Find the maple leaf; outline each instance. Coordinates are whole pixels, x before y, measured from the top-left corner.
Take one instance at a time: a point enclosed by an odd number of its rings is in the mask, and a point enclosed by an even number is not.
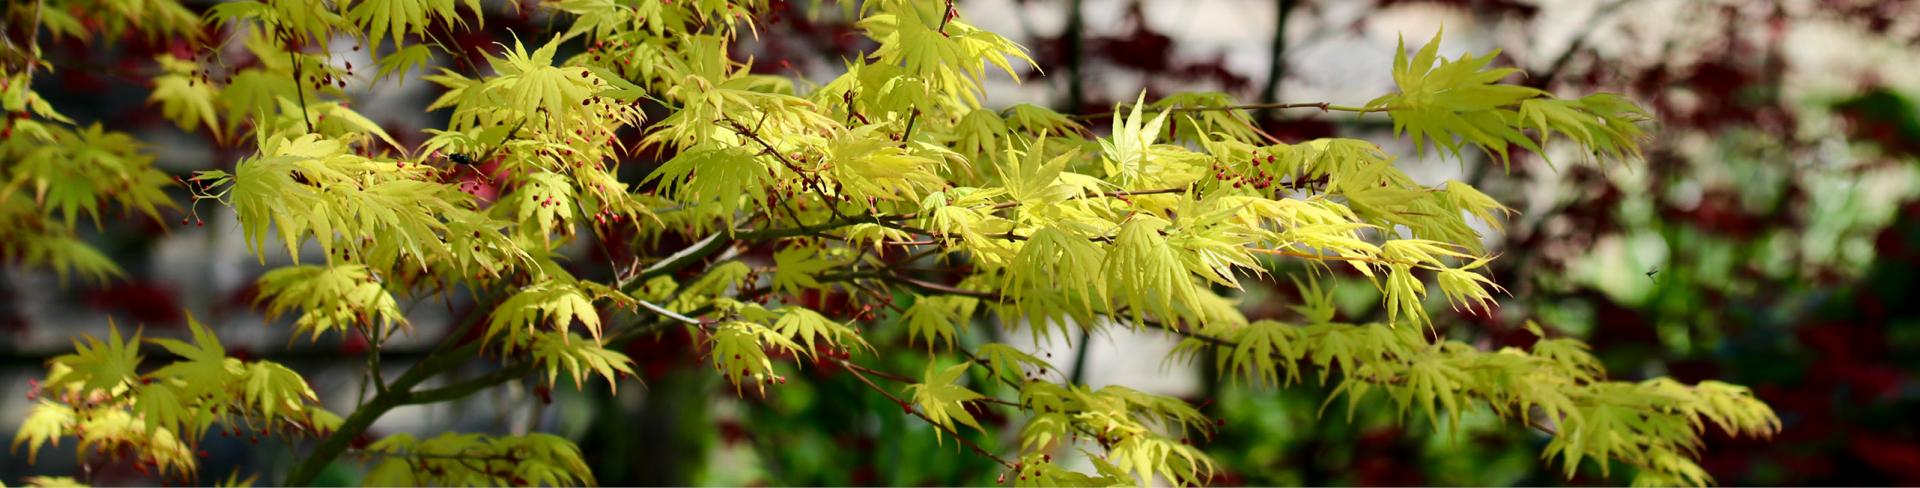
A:
[[[601,336],[601,323],[599,313],[586,293],[574,284],[563,280],[549,280],[525,287],[499,305],[490,320],[485,336],[489,339],[502,332],[507,332],[509,344],[521,344],[520,333],[524,330],[530,333],[542,323],[549,324],[555,331],[566,331],[576,319],[585,327],[597,342]]]
[[[47,400],[40,400],[22,422],[10,446],[10,450],[16,450],[23,443],[28,446],[28,463],[34,463],[42,444],[51,444],[57,447],[60,438],[66,435],[77,422],[77,415],[74,408]]]
[[[406,33],[421,34],[430,22],[429,15],[449,23],[458,19],[453,0],[362,0],[353,4],[347,13],[348,19],[363,27],[369,36],[369,45],[379,46],[384,36],[391,34],[397,45]]]
[[[814,276],[837,266],[835,262],[820,255],[815,248],[795,246],[781,249],[774,254],[776,268],[773,278],[773,285],[776,292],[792,294],[799,294],[806,290],[825,288]]]
[[[241,360],[227,357],[223,346],[216,335],[189,314],[187,324],[192,336],[192,344],[175,339],[160,338],[146,340],[182,358],[149,373],[149,377],[170,379],[180,382],[183,396],[193,398],[226,388],[228,384],[247,372]]]
[[[571,122],[580,110],[581,102],[596,94],[597,78],[584,68],[565,68],[552,65],[555,52],[561,42],[556,39],[530,53],[517,38],[513,47],[500,58],[488,57],[499,75],[486,81],[483,86],[525,118],[544,127],[554,127]]]
[[[243,380],[243,399],[246,404],[256,408],[258,412],[268,418],[274,418],[282,412],[293,414],[308,411],[307,402],[317,400],[317,395],[300,375],[282,365],[266,361],[254,361],[247,366]]]
[[[219,138],[221,133],[217,120],[214,102],[218,93],[212,85],[198,81],[191,74],[201,68],[191,62],[174,58],[164,53],[156,59],[169,74],[153,78],[154,87],[148,101],[160,103],[163,115],[184,129],[191,131],[204,124]]]
[[[1145,103],[1143,91],[1132,106],[1131,113],[1126,115],[1116,114],[1113,120],[1111,137],[1098,140],[1108,160],[1107,172],[1119,180],[1122,186],[1131,189],[1136,181],[1142,178],[1147,166],[1149,155],[1148,149],[1154,145],[1161,132],[1161,127],[1170,112],[1163,111],[1150,120],[1145,121],[1142,112]]]
[[[966,298],[945,296],[917,297],[901,318],[908,326],[910,343],[917,338],[924,338],[930,351],[936,343],[943,341],[948,348],[952,347],[953,339],[957,332],[956,324],[964,318],[961,314],[962,302]]]
[[[717,326],[708,340],[710,357],[714,367],[736,387],[736,393],[740,390],[744,378],[755,376],[772,379],[772,363],[766,353],[765,347],[769,345],[794,353],[799,353],[799,345],[782,335],[763,326],[749,322],[735,321]],[[756,382],[756,387],[764,393],[764,382]]]
[[[830,320],[816,312],[802,307],[788,307],[781,310],[780,318],[772,327],[775,331],[789,339],[799,339],[804,346],[800,351],[812,358],[815,352],[815,342],[818,338],[831,346],[842,346],[850,342],[865,347],[870,351],[874,349],[853,329],[844,324]]]
[[[376,63],[379,68],[376,74],[376,78],[385,78],[391,74],[402,73],[430,65],[432,57],[432,51],[425,45],[416,44],[404,47],[394,52],[381,57]],[[403,75],[397,78],[398,82],[403,84],[408,77]]]
[[[83,395],[95,391],[112,391],[137,378],[137,369],[142,359],[137,344],[141,339],[138,330],[131,339],[123,341],[117,326],[109,319],[110,326],[107,340],[103,342],[89,334],[73,340],[76,352],[56,357],[51,361],[65,367],[64,374],[50,375],[47,384],[65,386]]]
[[[1046,371],[1051,369],[1051,365],[1045,361],[1002,343],[990,343],[983,345],[976,349],[976,355],[984,360],[995,375],[1010,381],[1020,382],[1025,380],[1023,373],[1028,367],[1038,371]]]
[[[46,266],[55,270],[61,283],[65,284],[70,273],[75,272],[95,282],[103,283],[114,277],[124,276],[124,271],[111,259],[83,241],[66,236],[23,235],[13,244],[24,248],[23,258],[26,263]]]
[[[576,388],[582,387],[584,379],[590,374],[598,374],[606,380],[613,391],[617,392],[617,374],[633,375],[632,361],[627,355],[605,348],[599,343],[568,333],[563,337],[556,332],[534,334],[531,354],[546,367],[549,385],[554,384],[561,369],[565,369],[573,380]]]
[[[937,440],[943,431],[953,431],[958,435],[954,425],[957,422],[984,432],[985,430],[967,410],[964,402],[987,398],[956,383],[971,364],[962,363],[938,370],[929,363],[922,382],[907,386],[907,391],[931,422],[943,429],[936,429]]]
[[[257,301],[268,302],[267,319],[273,320],[293,309],[304,311],[294,323],[295,331],[308,332],[315,341],[322,332],[345,332],[354,327],[375,328],[395,325],[406,326],[407,322],[395,299],[374,276],[369,266],[354,264],[342,264],[333,266],[298,265],[276,269],[262,275],[257,281],[260,292]]]

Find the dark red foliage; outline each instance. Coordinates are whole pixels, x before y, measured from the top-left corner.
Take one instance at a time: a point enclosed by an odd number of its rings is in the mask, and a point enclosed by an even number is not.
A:
[[[88,291],[85,298],[87,304],[94,309],[125,316],[137,323],[149,325],[176,325],[182,323],[183,315],[174,288],[155,282],[147,281],[115,281],[102,288]]]

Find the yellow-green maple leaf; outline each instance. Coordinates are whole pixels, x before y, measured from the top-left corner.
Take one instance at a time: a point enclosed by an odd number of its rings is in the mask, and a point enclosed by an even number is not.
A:
[[[971,364],[963,363],[937,370],[930,362],[924,375],[923,382],[907,386],[907,390],[916,404],[920,406],[929,421],[942,428],[936,431],[937,441],[943,431],[955,431],[955,423],[972,427],[982,432],[986,431],[968,411],[965,403],[987,397],[957,384],[962,375]]]

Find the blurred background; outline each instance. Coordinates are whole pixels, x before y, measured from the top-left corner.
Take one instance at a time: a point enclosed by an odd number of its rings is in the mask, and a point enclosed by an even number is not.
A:
[[[1318,102],[1357,105],[1392,89],[1391,62],[1402,36],[1411,50],[1444,27],[1443,56],[1501,50],[1500,63],[1525,71],[1513,81],[1572,97],[1598,91],[1624,93],[1653,111],[1644,162],[1584,164],[1576,154],[1525,155],[1509,169],[1469,153],[1464,159],[1417,156],[1383,117],[1296,110],[1254,113],[1262,129],[1288,142],[1333,136],[1375,139],[1423,184],[1463,179],[1520,211],[1503,234],[1488,233],[1494,278],[1513,293],[1491,317],[1453,313],[1437,300],[1429,304],[1441,333],[1488,349],[1531,343],[1525,321],[1590,342],[1616,379],[1719,380],[1751,386],[1785,421],[1772,441],[1735,440],[1708,427],[1702,465],[1727,485],[1920,485],[1920,160],[1920,0],[1753,0],[962,0],[963,17],[1031,48],[1039,68],[989,85],[989,105],[1036,103],[1070,113],[1099,114],[1146,89],[1149,100],[1182,91],[1220,92],[1241,103]],[[545,392],[511,384],[454,404],[396,409],[371,434],[550,431],[580,442],[602,484],[841,485],[985,485],[1000,472],[989,461],[934,442],[933,431],[841,373],[808,367],[765,397],[742,397],[703,368],[686,334],[675,332],[632,345],[645,385]],[[1570,480],[1538,457],[1546,438],[1486,415],[1468,416],[1453,435],[1375,404],[1352,419],[1315,416],[1327,391],[1311,382],[1275,391],[1216,381],[1206,359],[1191,367],[1156,362],[1174,343],[1161,335],[1122,333],[1039,343],[981,324],[964,341],[1002,340],[1030,349],[1091,386],[1114,384],[1212,402],[1205,410],[1226,420],[1224,434],[1202,445],[1222,463],[1221,485],[1616,485],[1630,480],[1617,465],[1612,479],[1586,468]],[[214,327],[231,349],[302,370],[334,411],[352,410],[367,344],[354,338],[295,339],[253,307],[253,278],[286,258],[259,263],[245,251],[230,213],[202,205],[205,228],[117,219],[89,237],[128,269],[128,278],[105,285],[58,281],[52,274],[8,265],[0,277],[0,439],[10,440],[28,409],[27,384],[79,334],[104,334],[109,319],[152,336],[184,335],[187,314]],[[58,74],[36,78],[38,90],[69,116],[141,136],[167,172],[228,168],[248,151],[176,130],[145,103],[155,54],[192,55],[196,47],[133,36],[110,43],[41,39]],[[871,45],[833,3],[776,1],[732,54],[760,71],[824,82]],[[408,145],[447,116],[423,111],[438,89],[416,77],[371,83],[367,69],[345,89],[356,107]],[[435,64],[464,70],[514,33],[528,39],[561,29],[527,6],[489,0],[486,30],[441,30],[464,50]],[[206,442],[205,481],[261,473],[268,484],[306,447],[273,439],[214,438]],[[30,465],[20,453],[0,458],[0,482],[88,471],[96,484],[153,484],[125,467],[80,466],[65,443]],[[416,335],[391,343],[383,361],[394,374],[423,352],[469,304],[424,301],[409,309]],[[1248,317],[1285,317],[1298,291],[1269,281],[1240,296]],[[1343,321],[1378,320],[1378,295],[1362,280],[1345,280],[1339,290]],[[343,458],[321,482],[356,483],[364,466]],[[1009,447],[1020,421],[989,414],[981,419]],[[920,371],[925,357],[898,352],[878,360],[896,371]],[[904,328],[878,324],[869,340],[904,347]],[[338,62],[374,65],[351,41],[336,43]],[[658,162],[649,153],[622,165],[633,182]],[[584,260],[579,276],[605,274]],[[656,254],[684,244],[669,237]]]

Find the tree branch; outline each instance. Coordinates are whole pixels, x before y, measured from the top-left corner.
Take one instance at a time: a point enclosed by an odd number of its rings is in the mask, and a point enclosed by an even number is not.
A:
[[[307,103],[304,94],[304,80],[301,75],[301,64],[297,56],[297,50],[293,42],[291,35],[287,35],[285,39],[290,60],[292,67],[297,97],[296,103],[300,106],[303,121],[308,133],[314,133],[312,120],[307,111]]]
[[[407,396],[400,405],[413,405],[437,403],[461,399],[475,393],[531,374],[535,369],[536,363],[530,359],[509,365],[481,376],[438,388],[416,391]]]
[[[912,216],[896,216],[863,214],[840,218],[814,225],[801,225],[794,227],[765,229],[740,233],[727,237],[730,232],[717,232],[674,254],[642,270],[639,275],[629,281],[630,286],[642,284],[655,277],[668,275],[695,263],[724,248],[727,244],[737,241],[753,242],[806,235],[857,223],[873,223],[880,224],[908,219]],[[631,288],[622,291],[631,292]]]
[[[849,361],[842,360],[838,362],[844,367],[894,381],[909,384],[916,384],[921,381],[906,376],[875,369]]]
[[[1077,198],[1105,197],[1112,198],[1124,198],[1132,196],[1174,193],[1181,193],[1188,189],[1184,187],[1177,188],[1167,188],[1147,190],[1129,191],[1111,191],[1089,196],[1084,195]],[[1019,206],[1021,202],[1015,201],[1005,202],[989,207],[989,210],[1000,210]]]
[[[917,107],[912,110],[901,138],[901,147],[904,148],[908,147],[916,122],[921,112]]]
[[[1609,16],[1615,11],[1629,4],[1633,0],[1618,0],[1610,4],[1598,8],[1593,15],[1585,29],[1572,40],[1567,47],[1540,76],[1534,78],[1539,88],[1548,89],[1550,85],[1560,74],[1578,52],[1584,49],[1586,43],[1603,19]]]
[[[1266,84],[1261,92],[1261,104],[1273,104],[1277,102],[1281,83],[1285,77],[1286,71],[1285,55],[1287,43],[1286,28],[1287,21],[1297,2],[1293,0],[1276,0],[1277,17],[1274,36],[1272,40],[1271,55],[1271,63]],[[1270,119],[1273,114],[1271,109],[1262,109],[1259,114],[1260,119]]]
[[[478,378],[445,387],[415,392],[413,388],[430,378],[467,363],[479,355],[483,342],[475,341],[456,347],[450,346],[465,336],[457,333],[445,339],[438,348],[390,383],[388,391],[375,397],[348,416],[336,430],[323,439],[311,454],[288,474],[286,484],[294,486],[311,485],[321,470],[348,448],[351,442],[388,411],[401,406],[450,400],[529,374],[535,366],[532,360],[515,363]],[[607,343],[623,342],[667,323],[654,322],[649,324],[632,327],[610,338]],[[489,307],[477,307],[458,330],[464,331],[487,315],[479,312]]]
[[[1363,262],[1382,265],[1403,264],[1413,265],[1417,263],[1408,263],[1374,258],[1347,256],[1330,255],[1282,250],[1278,249],[1247,248],[1247,250],[1255,253],[1279,256],[1292,257],[1315,260]]]
[[[822,200],[822,204],[827,207],[836,218],[845,219],[845,215],[840,212],[836,203],[826,193],[824,185],[816,175],[803,169],[797,164],[763,138],[754,130],[748,128],[739,122],[723,115],[723,118],[736,133],[755,142],[790,170],[803,178],[805,184]],[[911,132],[911,121],[907,129]]]
[[[1085,101],[1084,87],[1082,81],[1084,77],[1084,29],[1083,0],[1069,0],[1066,25],[1062,36],[1067,43],[1065,57],[1068,74],[1068,99],[1065,113],[1077,114],[1082,112]]]
[[[947,428],[936,422],[922,412],[913,408],[911,403],[902,400],[891,392],[881,387],[868,378],[863,371],[874,371],[856,365],[847,360],[837,361],[865,385],[871,389],[882,394],[897,404],[901,405],[906,412],[920,418],[937,429],[947,432],[959,442],[970,448],[975,452],[996,462],[1010,469],[1015,469],[1014,464],[987,450],[963,436],[954,429]]]
[[[1392,111],[1392,106],[1369,107],[1361,106],[1338,105],[1327,102],[1306,102],[1304,103],[1264,103],[1212,106],[1183,106],[1168,108],[1167,111],[1172,113],[1195,112],[1253,110],[1298,109],[1317,109],[1323,112],[1349,112],[1362,114]],[[1093,119],[1113,117],[1113,114],[1100,113],[1082,116],[1082,118]],[[1120,104],[1116,109],[1123,110],[1131,110],[1133,104]]]
[[[409,451],[401,451],[391,452],[356,448],[352,448],[347,451],[356,455],[369,456],[398,457],[404,458],[421,459],[473,460],[490,461],[498,461],[519,462],[519,457],[512,454],[458,454],[424,453]]]

